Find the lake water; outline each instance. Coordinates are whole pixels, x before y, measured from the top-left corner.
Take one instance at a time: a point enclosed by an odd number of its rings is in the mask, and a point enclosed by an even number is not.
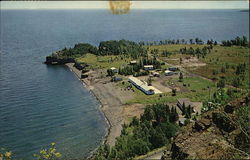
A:
[[[249,17],[248,12],[241,12],[236,10],[132,10],[129,14],[123,15],[113,15],[107,10],[1,10],[0,69],[0,146],[13,151],[16,158],[20,158],[31,159],[33,154],[52,142],[56,142],[59,151],[63,153],[65,159],[78,159],[88,155],[88,153],[100,144],[101,140],[105,134],[107,126],[102,115],[99,111],[99,104],[96,100],[84,87],[68,68],[61,66],[49,66],[42,64],[46,56],[52,52],[67,47],[72,46],[76,43],[83,42],[87,42],[97,46],[100,41],[106,40],[123,39],[138,41],[142,40],[146,41],[172,39],[188,39],[198,37],[204,40],[212,38],[218,40],[231,39],[237,36],[249,35]]]

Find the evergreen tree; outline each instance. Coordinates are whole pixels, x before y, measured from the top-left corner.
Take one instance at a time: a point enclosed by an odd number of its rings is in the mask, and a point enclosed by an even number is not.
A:
[[[183,80],[183,76],[182,72],[180,72],[179,79],[180,82],[184,81]]]
[[[225,86],[225,81],[226,80],[222,79],[218,81],[220,82],[217,83],[217,87],[220,88],[224,88]]]

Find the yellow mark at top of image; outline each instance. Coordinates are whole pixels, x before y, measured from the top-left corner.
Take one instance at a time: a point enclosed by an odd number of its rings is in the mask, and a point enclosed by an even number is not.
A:
[[[124,14],[128,13],[130,11],[130,7],[132,3],[128,0],[121,1],[117,1],[111,0],[109,2],[110,10],[111,10],[113,14],[118,14],[116,15]]]

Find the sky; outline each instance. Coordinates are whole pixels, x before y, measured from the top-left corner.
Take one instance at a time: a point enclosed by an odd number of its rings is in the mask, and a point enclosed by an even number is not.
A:
[[[131,9],[249,9],[249,0],[240,1],[177,1],[131,1]],[[109,7],[109,2],[107,1],[52,1],[1,1],[0,4],[1,9],[108,9]]]

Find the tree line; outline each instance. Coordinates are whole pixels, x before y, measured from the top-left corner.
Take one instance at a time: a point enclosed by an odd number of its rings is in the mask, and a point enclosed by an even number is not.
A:
[[[199,57],[203,57],[203,58],[209,53],[210,53],[213,48],[213,45],[209,44],[211,45],[205,46],[204,47],[200,49],[199,47],[195,49],[193,47],[189,47],[188,49],[185,47],[180,49],[180,53],[183,54],[187,54],[195,56],[196,55],[199,59]]]
[[[70,57],[76,55],[83,55],[89,53],[97,55],[128,55],[134,59],[147,55],[147,50],[142,46],[147,45],[149,46],[154,45],[179,44],[196,44],[201,45],[206,43],[203,40],[199,38],[194,38],[196,39],[191,39],[187,40],[183,39],[171,40],[165,40],[149,42],[142,41],[138,43],[132,41],[124,40],[116,40],[104,41],[100,42],[99,46],[97,47],[87,43],[81,43],[77,44],[72,48],[65,48],[57,52],[52,54],[51,56],[59,56]],[[246,47],[249,46],[249,43],[246,36],[240,37],[239,36],[232,40],[225,40],[221,42],[222,47],[223,46],[230,46],[234,45],[238,46],[242,46]],[[218,43],[212,39],[211,40],[207,40],[206,44],[210,46],[215,45],[219,44]],[[161,54],[167,55],[170,53],[169,52],[165,52]],[[194,52],[191,49],[190,52]]]
[[[222,42],[222,46],[234,46],[232,45],[237,46],[242,46],[246,47],[249,46],[249,43],[246,36],[241,37],[237,36],[235,39],[229,40],[223,40]]]
[[[172,40],[168,39],[169,40],[152,41],[142,41],[138,43],[141,45],[149,46],[156,45],[163,45],[178,44],[196,44],[200,45],[205,44],[205,43],[206,42],[201,39],[197,37],[197,38],[192,39],[194,38],[192,38],[187,40],[183,39]],[[218,42],[212,39],[211,40],[207,40],[207,44],[211,44],[216,45],[218,44]]]
[[[134,59],[136,59],[147,54],[147,50],[142,46],[135,42],[125,40],[121,40],[117,41],[118,40],[113,40],[111,41],[106,41],[100,42],[99,47],[93,46],[91,44],[85,43],[81,43],[77,44],[72,48],[64,48],[63,50],[59,51],[55,54],[55,53],[51,55],[54,56],[64,56],[68,57],[76,55],[83,55],[89,53],[96,55],[127,55]]]
[[[123,67],[121,67],[118,69],[118,73],[121,75],[130,75],[139,76],[148,75],[149,73],[148,71],[144,71],[140,70],[143,69],[144,65],[153,65],[154,69],[160,69],[161,67],[161,62],[156,59],[156,57],[152,58],[145,57],[141,57],[137,63],[132,65],[127,65]]]

